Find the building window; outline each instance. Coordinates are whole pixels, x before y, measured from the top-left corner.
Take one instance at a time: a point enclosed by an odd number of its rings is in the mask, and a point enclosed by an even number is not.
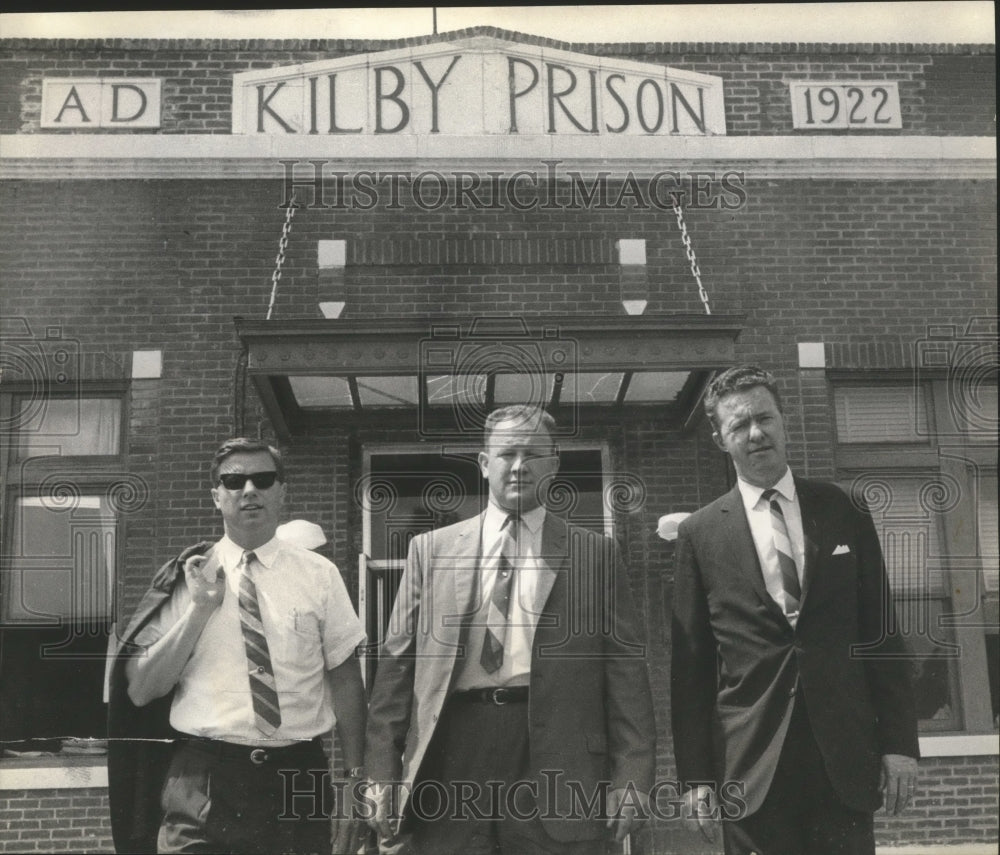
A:
[[[892,387],[864,386],[838,387],[834,389],[837,437],[839,442],[852,444],[870,442],[927,442],[928,428],[925,389],[920,385],[905,387]]]
[[[897,628],[910,647],[921,733],[984,733],[998,730],[997,645],[998,583],[996,406],[990,423],[987,410],[974,409],[996,399],[996,385],[986,385],[973,396],[955,388],[954,377],[869,380],[833,375],[838,480],[869,508],[880,536],[897,613]]]
[[[3,463],[3,551],[0,572],[0,680],[4,683],[0,711],[0,737],[6,757],[54,753],[75,754],[99,751],[105,734],[105,711],[102,691],[109,634],[113,619],[113,595],[118,558],[122,448],[123,394],[103,391],[94,395],[42,398],[11,393],[2,401],[5,451]]]

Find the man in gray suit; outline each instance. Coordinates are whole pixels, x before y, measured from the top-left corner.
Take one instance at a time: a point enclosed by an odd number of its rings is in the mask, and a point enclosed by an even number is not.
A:
[[[480,516],[414,538],[382,651],[370,705],[366,758],[378,812],[371,823],[385,839],[394,831],[388,799],[396,789],[403,835],[415,851],[429,855],[489,853],[600,853],[608,835],[622,841],[634,825],[654,776],[655,730],[644,648],[629,592],[626,568],[612,539],[568,524],[548,512],[540,500],[558,466],[552,417],[539,409],[520,406],[500,409],[488,417],[479,465],[489,487],[489,506]]]
[[[918,752],[916,719],[907,663],[900,639],[886,633],[894,621],[880,545],[871,518],[835,485],[793,477],[786,460],[786,435],[780,398],[774,377],[753,365],[726,370],[710,384],[704,401],[716,444],[732,458],[738,481],[731,491],[679,525],[673,598],[671,705],[675,753],[680,780],[695,784],[689,804],[711,807],[720,784],[729,806],[746,808],[723,825],[726,855],[874,855],[873,813],[883,799],[889,813],[900,813],[914,793]],[[712,725],[715,720],[722,722],[721,755]],[[714,836],[713,826],[702,816],[706,836]]]

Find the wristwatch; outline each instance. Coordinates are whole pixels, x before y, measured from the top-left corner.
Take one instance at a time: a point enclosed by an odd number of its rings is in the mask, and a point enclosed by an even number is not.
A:
[[[364,766],[346,768],[344,774],[346,778],[364,778],[366,775],[366,770]]]

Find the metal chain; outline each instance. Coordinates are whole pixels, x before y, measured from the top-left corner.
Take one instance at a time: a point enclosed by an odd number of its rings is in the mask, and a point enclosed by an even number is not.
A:
[[[704,307],[706,314],[711,314],[708,295],[701,280],[701,274],[684,219],[682,210],[678,198],[679,194],[671,194],[672,205],[685,249],[686,255],[690,264],[692,274],[698,286],[698,293]]]
[[[278,252],[275,262],[275,267],[272,277],[272,286],[266,320],[271,319],[275,303],[278,285],[281,276],[291,229],[291,223],[295,210],[295,197],[293,193],[289,199],[286,213],[286,217],[279,242]]]

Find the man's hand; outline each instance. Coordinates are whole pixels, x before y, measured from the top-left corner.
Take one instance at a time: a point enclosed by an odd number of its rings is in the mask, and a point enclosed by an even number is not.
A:
[[[193,555],[185,561],[184,569],[187,586],[196,609],[209,612],[213,611],[221,605],[225,594],[225,575],[221,565],[217,567],[214,580],[206,579],[204,569],[209,560],[207,555]]]
[[[606,823],[606,827],[613,830],[614,838],[617,843],[621,843],[632,830],[649,817],[649,800],[647,795],[639,792],[633,788],[616,788],[609,793],[608,800],[608,819]]]
[[[368,824],[378,835],[380,839],[390,838],[398,832],[402,815],[394,816],[395,805],[393,800],[394,790],[397,792],[401,803],[406,791],[403,787],[380,784],[372,782],[369,786],[366,801],[370,803],[367,809],[371,810],[371,805],[374,804],[374,814],[368,818]]]
[[[338,815],[332,820],[331,839],[331,855],[357,855],[364,845],[367,828],[362,818],[363,814],[360,802],[361,779],[356,777],[348,777],[343,790],[344,806],[338,806]]]
[[[693,819],[697,821],[699,830],[704,839],[712,843],[716,842],[717,834],[717,826],[719,819],[719,810],[714,791],[709,785],[700,785],[689,790],[685,796],[683,817],[687,819]]]
[[[896,816],[902,813],[908,805],[915,792],[917,773],[917,759],[908,756],[893,754],[887,754],[882,757],[880,780],[880,788],[883,793],[885,809],[887,814]]]

